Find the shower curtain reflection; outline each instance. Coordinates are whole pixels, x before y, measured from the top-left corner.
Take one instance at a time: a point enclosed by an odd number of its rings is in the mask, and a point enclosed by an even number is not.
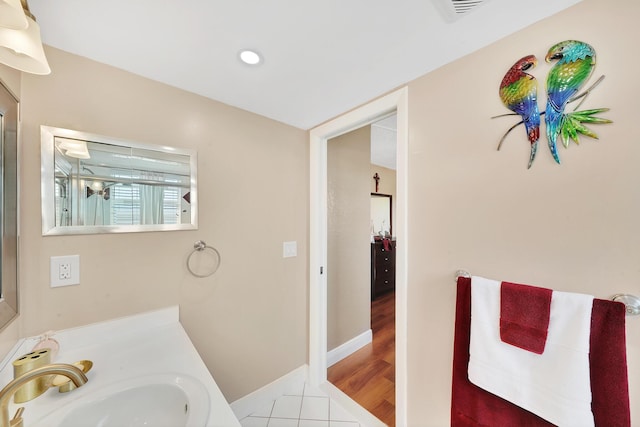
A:
[[[140,187],[141,194],[140,213],[140,224],[161,224],[165,223],[163,210],[164,204],[164,186],[142,185]]]
[[[86,197],[84,213],[85,225],[108,225],[112,224],[111,215],[110,188],[102,182],[95,182],[90,186],[86,186]]]
[[[104,205],[110,203],[97,195],[92,195],[89,199],[86,205],[87,209],[86,210],[86,225],[110,225],[110,219],[108,214],[109,208]]]

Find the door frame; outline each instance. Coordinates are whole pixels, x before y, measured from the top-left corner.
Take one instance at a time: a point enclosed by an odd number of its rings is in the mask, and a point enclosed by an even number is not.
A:
[[[396,211],[394,228],[397,237],[396,250],[396,344],[396,425],[406,425],[407,407],[407,258],[408,239],[407,218],[408,212],[408,87],[403,87],[310,130],[310,199],[309,276],[309,381],[316,386],[327,382],[327,285],[326,281],[327,247],[327,140],[372,123],[382,116],[397,111],[397,128]]]

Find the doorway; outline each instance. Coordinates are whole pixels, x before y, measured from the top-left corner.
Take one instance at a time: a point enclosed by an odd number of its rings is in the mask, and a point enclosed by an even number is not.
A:
[[[396,193],[396,143],[397,135],[395,110],[391,115],[381,118],[370,124],[329,140],[327,148],[328,214],[327,283],[327,315],[328,381],[388,426],[395,426],[395,248],[397,242],[393,227]]]
[[[407,213],[408,113],[407,87],[391,93],[312,130],[310,135],[310,258],[309,381],[313,384],[319,386],[340,403],[347,408],[353,405],[353,401],[336,388],[327,382],[327,277],[325,269],[327,264],[327,140],[374,122],[379,118],[396,110],[397,118],[397,184],[396,211],[394,222],[394,232],[398,239],[396,258],[396,308],[395,340],[396,367],[395,371],[396,385],[396,425],[406,425],[406,400],[407,377],[406,373],[407,291],[407,282],[406,278],[408,237],[407,232]]]

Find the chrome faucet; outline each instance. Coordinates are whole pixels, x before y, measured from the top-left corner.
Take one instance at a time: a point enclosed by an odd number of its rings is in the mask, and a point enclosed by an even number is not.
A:
[[[49,364],[25,373],[9,382],[0,392],[0,427],[17,427],[22,426],[21,407],[13,420],[9,421],[8,407],[12,397],[19,388],[30,381],[43,376],[54,375],[61,375],[68,378],[78,387],[84,385],[88,380],[85,374],[78,367],[68,364]]]

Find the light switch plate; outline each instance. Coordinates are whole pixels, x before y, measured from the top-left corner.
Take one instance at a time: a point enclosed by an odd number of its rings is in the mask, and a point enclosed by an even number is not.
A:
[[[79,266],[80,264],[79,255],[73,255],[69,256],[58,256],[50,258],[50,287],[57,287],[80,284],[80,273]]]
[[[297,256],[297,241],[290,241],[286,242],[283,242],[283,256],[284,258]]]

